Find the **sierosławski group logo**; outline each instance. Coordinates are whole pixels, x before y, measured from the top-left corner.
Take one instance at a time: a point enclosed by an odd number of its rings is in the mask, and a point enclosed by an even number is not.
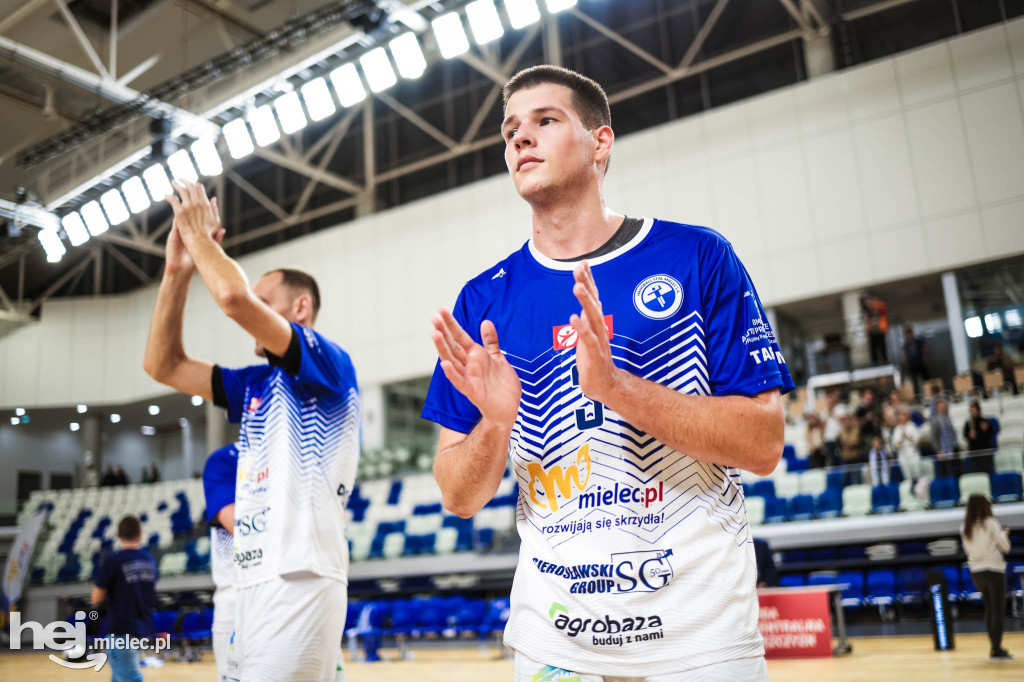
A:
[[[90,646],[87,640],[85,619],[95,620],[99,617],[96,611],[90,611],[88,615],[83,611],[75,612],[75,623],[55,622],[45,626],[35,621],[21,621],[21,612],[13,611],[10,617],[10,649],[21,650],[23,634],[27,631],[32,635],[31,648],[35,650],[50,650],[61,652],[68,658],[84,659],[79,661],[65,660],[53,654],[48,655],[50,660],[66,668],[81,670],[92,668],[97,672],[103,668],[108,658],[107,650],[153,650],[158,653],[168,647],[169,642],[165,638],[98,637],[93,640]]]

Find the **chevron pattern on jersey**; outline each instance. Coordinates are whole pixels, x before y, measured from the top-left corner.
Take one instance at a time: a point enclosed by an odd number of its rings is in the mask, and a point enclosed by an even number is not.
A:
[[[328,482],[346,478],[345,474],[354,471],[358,461],[359,397],[356,389],[350,389],[346,397],[333,399],[313,398],[304,402],[297,400],[282,373],[277,373],[270,379],[268,391],[254,413],[246,416],[240,436],[240,467],[245,463],[249,471],[261,471],[267,468],[272,457],[279,463],[286,462],[289,483],[286,487],[289,503],[297,508],[318,508],[334,501],[336,492]]]
[[[557,351],[550,349],[530,360],[506,353],[506,357],[519,376],[523,389],[518,419],[511,435],[509,453],[523,492],[516,518],[532,523],[554,546],[573,539],[573,523],[652,511],[641,504],[629,502],[586,508],[581,502],[581,494],[614,489],[616,483],[635,487],[661,486],[663,500],[657,509],[662,518],[644,525],[623,526],[621,530],[653,545],[673,528],[698,514],[703,524],[709,518],[740,542],[745,540],[746,517],[739,483],[726,467],[703,463],[675,451],[628,423],[606,406],[598,406],[586,398],[572,380],[576,349]],[[617,365],[637,375],[686,394],[710,395],[703,320],[696,311],[640,341],[616,333],[610,346]],[[538,463],[547,477],[553,469],[564,478],[546,487],[539,482]],[[578,455],[585,445],[590,456],[583,464]],[[577,425],[579,418],[595,426],[582,429]],[[530,504],[531,493],[537,504]]]

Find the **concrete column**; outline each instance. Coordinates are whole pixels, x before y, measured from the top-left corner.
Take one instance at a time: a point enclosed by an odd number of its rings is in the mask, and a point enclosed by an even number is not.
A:
[[[841,301],[845,331],[844,335],[850,350],[850,359],[852,368],[866,367],[871,364],[871,359],[869,341],[863,313],[861,309],[860,299],[865,293],[861,291],[844,293],[841,297]]]
[[[965,328],[956,275],[954,272],[947,272],[942,274],[942,284],[956,372],[958,374],[964,373],[970,370],[968,339]]]
[[[217,407],[211,400],[204,403],[206,425],[205,434],[206,455],[227,444],[227,421],[226,412],[223,408]],[[192,473],[188,471],[188,476]]]
[[[806,33],[803,37],[804,41],[804,51],[805,69],[809,80],[833,72],[836,68],[830,31],[826,30]]]
[[[385,407],[382,387],[378,385],[363,387],[360,394],[362,422],[362,445],[364,450],[375,450],[385,447]]]
[[[82,451],[78,464],[79,476],[79,486],[84,482],[89,460],[90,459],[98,477],[102,477],[102,434],[103,420],[99,414],[89,413],[80,416],[80,428]]]
[[[182,469],[183,477],[190,478],[194,470],[193,465],[193,454],[192,431],[191,422],[185,417],[179,419],[179,424],[181,428],[182,447]]]

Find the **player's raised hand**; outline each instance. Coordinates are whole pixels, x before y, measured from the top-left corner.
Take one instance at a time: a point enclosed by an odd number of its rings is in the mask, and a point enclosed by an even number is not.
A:
[[[500,351],[497,333],[493,323],[485,320],[480,327],[482,345],[475,342],[462,328],[449,311],[443,309],[431,320],[434,327],[431,336],[440,358],[442,370],[455,387],[480,410],[483,419],[503,428],[511,430],[517,417],[522,390],[519,377]]]
[[[620,370],[616,367],[612,358],[610,342],[597,287],[589,264],[584,261],[575,267],[573,273],[575,281],[573,292],[580,303],[582,308],[580,315],[571,315],[570,322],[577,333],[576,360],[581,391],[589,398],[607,403],[609,395],[614,391],[617,374]]]
[[[184,180],[174,180],[173,183],[178,195],[171,194],[166,197],[174,214],[172,233],[176,232],[182,243],[187,247],[193,239],[210,238],[219,243],[225,233],[222,227],[216,197],[211,201],[206,194],[205,187],[200,183],[195,183]]]

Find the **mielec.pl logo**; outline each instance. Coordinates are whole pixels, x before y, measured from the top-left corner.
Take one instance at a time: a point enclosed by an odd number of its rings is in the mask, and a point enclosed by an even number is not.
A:
[[[10,617],[10,649],[17,650],[21,648],[22,635],[25,630],[32,632],[32,648],[38,650],[48,649],[65,652],[72,650],[86,652],[86,627],[84,621],[86,613],[82,611],[75,612],[76,623],[57,622],[44,626],[38,622],[27,621],[22,625],[20,612],[14,611]],[[93,668],[98,672],[107,661],[107,654],[102,652],[90,652],[84,661],[77,663],[65,661],[50,653],[49,657],[52,661],[64,667],[75,669]],[[90,619],[96,620],[97,615],[95,611],[89,613]]]

